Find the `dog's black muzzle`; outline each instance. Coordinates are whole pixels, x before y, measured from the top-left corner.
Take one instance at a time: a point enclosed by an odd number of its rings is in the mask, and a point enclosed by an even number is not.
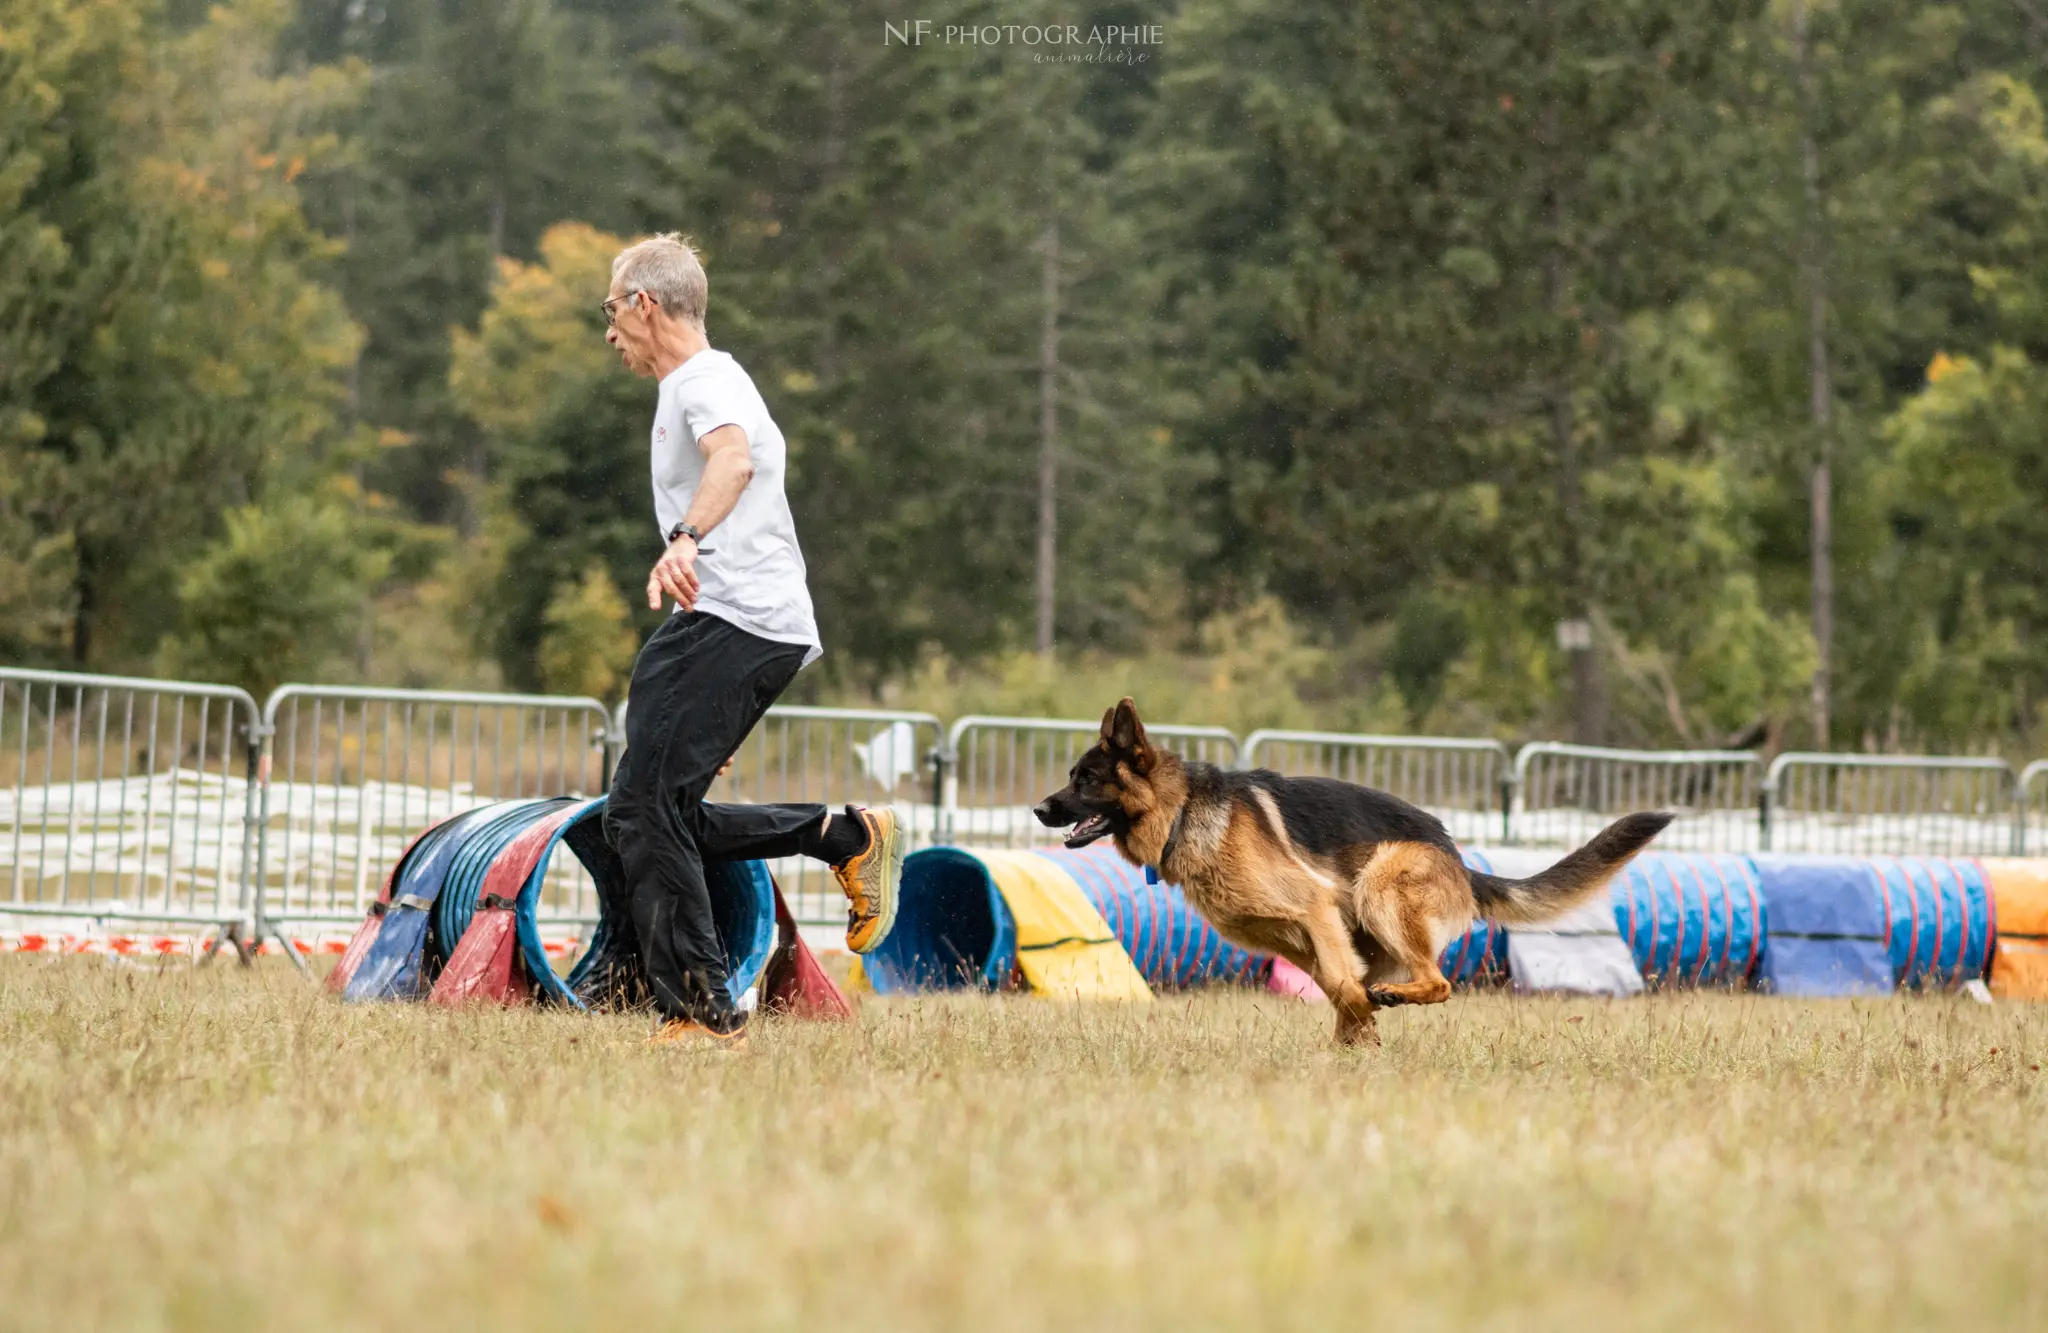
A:
[[[1065,847],[1076,849],[1086,846],[1113,832],[1112,822],[1108,813],[1085,809],[1064,790],[1048,797],[1033,808],[1034,815],[1042,825],[1053,828],[1074,827],[1064,842]]]
[[[1055,828],[1065,827],[1080,821],[1081,813],[1072,809],[1061,792],[1045,798],[1033,808],[1033,814],[1042,825]]]

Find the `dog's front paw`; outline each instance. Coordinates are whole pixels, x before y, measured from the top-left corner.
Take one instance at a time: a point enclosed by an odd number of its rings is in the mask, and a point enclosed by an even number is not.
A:
[[[1383,1008],[1400,1006],[1409,1002],[1406,997],[1384,986],[1380,987],[1367,987],[1366,994],[1374,1005]]]
[[[1335,1035],[1338,1044],[1346,1046],[1377,1047],[1381,1046],[1381,1039],[1371,1015],[1355,1016],[1340,1012]]]

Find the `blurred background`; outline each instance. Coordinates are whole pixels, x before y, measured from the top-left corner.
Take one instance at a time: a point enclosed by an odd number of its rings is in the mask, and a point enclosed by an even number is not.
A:
[[[676,228],[706,252],[712,341],[750,369],[790,441],[790,487],[828,650],[788,701],[1087,716],[1129,691],[1159,720],[1660,745],[2039,753],[2048,711],[2048,145],[2048,5],[2034,0],[1629,0],[870,4],[862,0],[0,1],[0,662],[274,686],[285,679],[617,695],[651,616],[639,594],[657,547],[645,460],[653,387],[621,372],[601,341],[609,259],[628,237]],[[1078,47],[943,40],[947,26],[1051,24],[1116,30]]]

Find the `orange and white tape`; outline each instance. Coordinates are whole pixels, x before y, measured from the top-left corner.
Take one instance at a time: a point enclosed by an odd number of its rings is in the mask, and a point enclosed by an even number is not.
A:
[[[0,952],[71,955],[174,956],[201,957],[214,940],[211,934],[182,936],[81,933],[53,931],[0,931]],[[343,954],[350,934],[327,933],[312,937],[290,936],[291,947],[302,956]],[[581,945],[580,937],[568,936],[542,940],[548,956],[558,958],[573,956]],[[273,939],[259,943],[256,953],[274,955],[281,952]]]

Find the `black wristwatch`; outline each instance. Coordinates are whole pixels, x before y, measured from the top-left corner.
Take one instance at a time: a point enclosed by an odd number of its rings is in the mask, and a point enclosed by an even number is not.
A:
[[[667,537],[668,544],[673,544],[680,536],[687,536],[701,548],[702,534],[695,526],[687,522],[679,522],[669,530]]]

